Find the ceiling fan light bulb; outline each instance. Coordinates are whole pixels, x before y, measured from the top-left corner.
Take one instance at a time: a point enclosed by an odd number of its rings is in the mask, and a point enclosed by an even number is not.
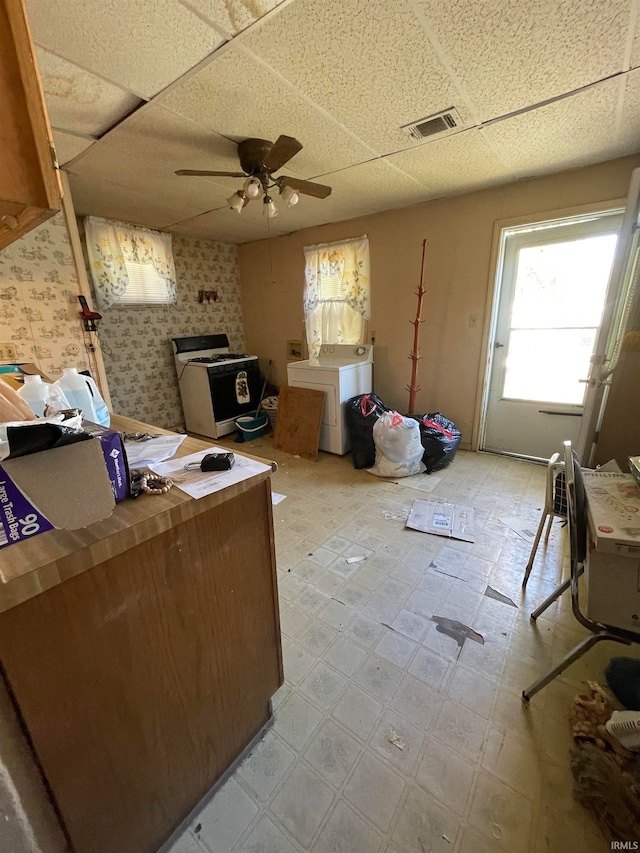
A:
[[[264,209],[268,218],[273,218],[278,215],[279,211],[270,196],[265,196],[264,201]]]
[[[285,186],[281,189],[280,193],[283,200],[289,208],[297,204],[299,200],[299,195],[294,189],[289,186]]]
[[[261,196],[263,191],[261,182],[256,178],[252,178],[250,177],[245,180],[243,187],[244,193],[248,199],[253,200],[258,198]]]
[[[230,208],[240,214],[244,206],[245,200],[243,194],[238,191],[231,196],[226,200]]]

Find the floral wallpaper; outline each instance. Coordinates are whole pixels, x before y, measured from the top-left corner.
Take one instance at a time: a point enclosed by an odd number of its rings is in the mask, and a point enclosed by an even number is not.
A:
[[[183,417],[170,341],[172,337],[221,332],[227,332],[232,351],[245,351],[244,332],[236,245],[173,235],[173,250],[177,281],[178,301],[176,305],[145,307],[114,307],[104,312],[99,331],[113,411],[167,428],[182,427]],[[66,366],[91,370],[77,300],[79,289],[66,223],[62,214],[57,215],[0,252],[0,341],[16,344],[18,361],[34,361],[41,371],[55,380]],[[209,292],[211,301],[198,302],[198,293],[202,290]]]
[[[63,214],[58,214],[0,252],[0,341],[15,343],[18,361],[35,362],[41,371],[54,380],[60,376],[64,367],[76,367],[91,370],[85,345],[77,298],[79,287],[66,224]]]
[[[176,305],[140,307],[136,306],[116,306],[104,311],[99,326],[99,334],[114,411],[164,428],[177,428],[184,424],[171,345],[171,337],[223,332],[228,334],[231,351],[243,352],[245,347],[236,245],[173,235],[173,251],[176,273],[178,300]],[[211,292],[212,301],[198,302],[198,296],[200,290]]]

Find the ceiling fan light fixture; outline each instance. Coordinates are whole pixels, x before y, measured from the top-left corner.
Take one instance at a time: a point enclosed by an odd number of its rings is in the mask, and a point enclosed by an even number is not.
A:
[[[248,177],[243,184],[243,194],[250,200],[254,200],[259,198],[263,193],[263,188],[259,179],[255,177]]]
[[[245,203],[245,197],[243,193],[238,191],[231,196],[226,200],[230,208],[235,211],[239,214],[241,213]]]
[[[299,193],[289,186],[285,186],[280,188],[280,194],[283,200],[289,208],[297,204],[299,200]]]
[[[279,212],[278,209],[270,196],[266,195],[264,198],[263,202],[265,206],[264,210],[268,218],[273,218],[277,216]]]

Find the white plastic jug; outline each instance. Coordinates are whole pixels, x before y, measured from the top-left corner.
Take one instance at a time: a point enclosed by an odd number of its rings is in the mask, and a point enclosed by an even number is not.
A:
[[[25,375],[23,387],[18,390],[18,394],[22,397],[36,416],[43,417],[47,404],[53,407],[57,410],[69,409],[69,403],[62,389],[55,385],[43,381],[41,375]]]
[[[105,427],[109,426],[110,418],[108,409],[93,379],[83,374],[79,374],[76,368],[65,368],[61,377],[55,384],[62,390],[69,403],[70,407],[81,409],[85,419]]]

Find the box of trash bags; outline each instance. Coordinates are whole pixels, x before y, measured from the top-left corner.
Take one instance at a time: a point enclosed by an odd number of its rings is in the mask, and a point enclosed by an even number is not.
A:
[[[116,503],[128,496],[128,473],[124,448],[118,432],[83,421],[80,411],[76,411],[48,417],[0,422],[0,549],[56,528],[73,530],[86,527],[111,515]]]
[[[351,398],[346,405],[347,424],[351,438],[353,462],[356,469],[365,468],[377,476],[394,478],[408,476],[424,471],[429,474],[446,467],[454,458],[461,441],[461,434],[455,424],[440,413],[404,416],[387,408],[379,397],[373,394],[365,394]]]

